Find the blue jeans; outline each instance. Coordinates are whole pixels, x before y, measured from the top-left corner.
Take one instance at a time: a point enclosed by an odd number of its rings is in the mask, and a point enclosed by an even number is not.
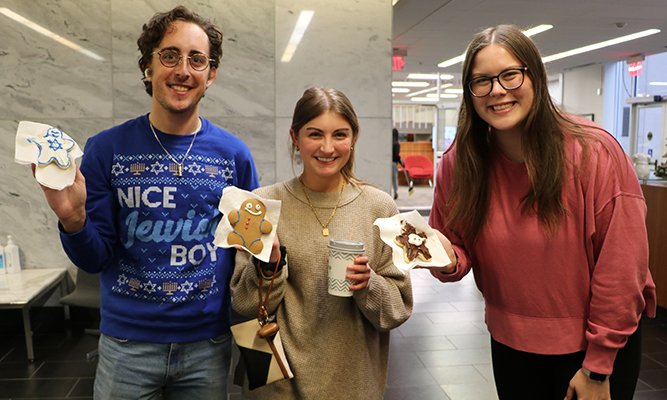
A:
[[[231,358],[232,334],[226,334],[215,338],[191,343],[157,343],[128,340],[101,335],[99,342],[99,356],[94,388],[94,400],[116,399],[169,400],[187,400],[196,399],[207,400],[227,398],[227,382]]]

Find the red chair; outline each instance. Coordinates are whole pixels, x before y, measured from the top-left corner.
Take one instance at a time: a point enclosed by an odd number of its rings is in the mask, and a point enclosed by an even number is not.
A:
[[[430,187],[432,187],[433,170],[434,168],[433,164],[429,158],[423,155],[408,155],[402,158],[405,166],[404,168],[407,172],[411,180],[418,179],[428,179]]]

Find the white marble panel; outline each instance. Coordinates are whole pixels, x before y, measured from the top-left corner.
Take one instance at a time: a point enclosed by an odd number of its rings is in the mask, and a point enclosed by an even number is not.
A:
[[[350,97],[355,97],[355,107],[359,117],[370,117],[389,116],[391,112],[391,67],[392,45],[391,39],[392,13],[391,1],[385,0],[342,0],[333,2],[328,0],[276,0],[276,75],[277,117],[291,117],[294,105],[305,89],[312,86],[329,86],[340,90]],[[290,62],[281,62],[282,55],[287,45],[301,10],[313,10],[314,15],[302,40]]]
[[[200,110],[201,114],[206,117],[233,116],[272,116],[274,112],[274,84],[273,3],[261,0],[251,0],[240,2],[221,2],[214,0],[164,1],[111,0],[113,17],[114,69],[114,104],[116,117],[135,117],[138,110],[150,109],[150,98],[144,91],[137,62],[140,56],[136,43],[143,25],[157,12],[165,12],[179,4],[183,5],[206,17],[222,28],[224,36],[223,53],[216,82],[208,89]]]
[[[258,174],[260,186],[264,186],[275,182],[275,177],[276,159],[273,147],[273,133],[275,129],[273,118],[257,118],[240,117],[236,118],[208,118],[211,122],[232,134],[242,140],[249,148],[253,157]]]
[[[110,86],[111,74],[111,63],[109,7],[109,0],[69,1],[48,2],[16,0],[0,0],[0,6],[27,19],[74,44],[94,53],[105,60],[94,59],[60,43],[0,13],[0,34],[3,50],[1,51],[3,72],[0,76],[0,87],[4,88],[0,93],[0,119],[12,118],[81,117],[110,117],[112,108]]]
[[[296,153],[294,162],[293,163],[290,154],[291,142],[289,133],[292,117],[287,118],[276,118],[275,144],[274,145],[276,157],[276,182],[283,182],[301,174],[302,170],[302,164],[299,155]]]

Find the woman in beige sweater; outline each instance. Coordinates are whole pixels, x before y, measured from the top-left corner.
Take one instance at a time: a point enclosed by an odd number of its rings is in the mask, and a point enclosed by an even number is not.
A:
[[[270,260],[287,259],[287,266],[277,272],[267,307],[268,313],[276,315],[287,359],[294,375],[293,379],[278,381],[251,391],[244,385],[243,396],[254,399],[382,399],[386,383],[389,347],[389,331],[405,322],[411,314],[413,300],[409,275],[402,273],[392,262],[391,248],[381,241],[374,219],[390,217],[398,212],[396,205],[388,194],[357,179],[353,174],[354,147],[359,131],[357,117],[348,98],[336,89],[312,88],[307,90],[296,106],[290,131],[293,153],[298,152],[303,162],[303,174],[292,180],[257,189],[256,193],[264,198],[280,200],[282,204],[277,231],[281,252],[275,246]],[[348,279],[354,280],[353,297],[338,297],[327,293],[329,239],[350,239],[364,243],[365,255],[356,258],[349,268]],[[242,315],[256,318],[259,305],[257,270],[251,257],[246,252],[239,252],[231,284],[234,309]],[[263,266],[265,293],[275,264]]]

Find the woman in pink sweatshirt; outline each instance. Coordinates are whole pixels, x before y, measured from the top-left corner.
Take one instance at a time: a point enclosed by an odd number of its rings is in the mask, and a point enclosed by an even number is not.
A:
[[[572,399],[576,393],[578,399],[632,399],[638,377],[641,353],[640,315],[655,316],[655,288],[648,267],[648,244],[645,224],[646,206],[633,166],[615,139],[600,127],[584,119],[566,115],[554,106],[548,92],[546,71],[535,44],[516,27],[503,25],[480,32],[468,47],[462,75],[464,88],[456,139],[439,163],[430,225],[447,236],[441,239],[447,250],[456,253],[455,262],[431,273],[442,282],[458,281],[471,270],[486,302],[486,323],[491,334],[494,375],[499,399]]]

